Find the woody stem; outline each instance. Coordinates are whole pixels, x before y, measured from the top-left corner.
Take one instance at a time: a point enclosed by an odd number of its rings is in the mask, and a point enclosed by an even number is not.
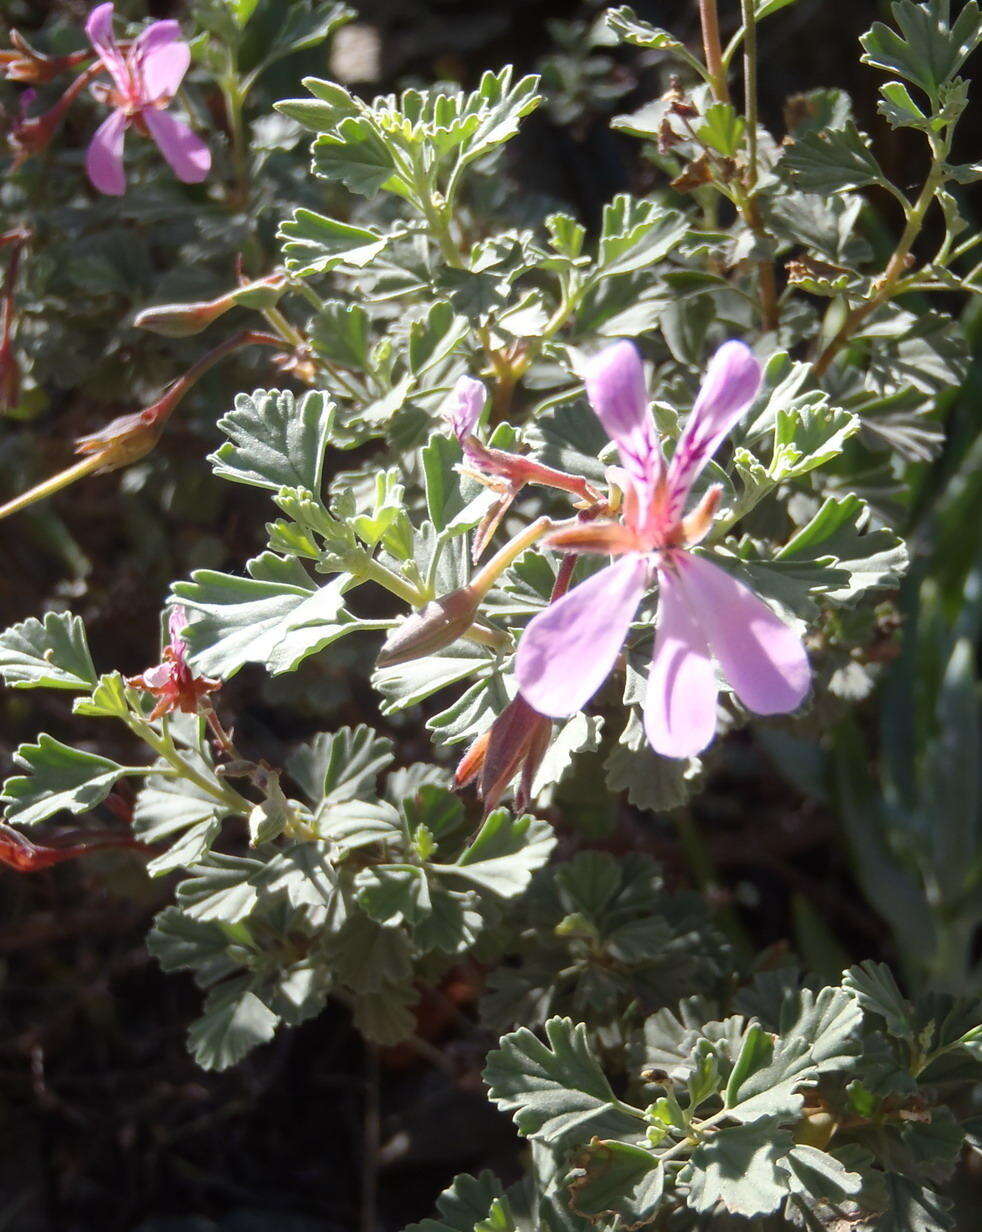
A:
[[[699,0],[699,7],[705,56],[713,93],[718,102],[729,102],[730,98],[720,37],[717,0]]]

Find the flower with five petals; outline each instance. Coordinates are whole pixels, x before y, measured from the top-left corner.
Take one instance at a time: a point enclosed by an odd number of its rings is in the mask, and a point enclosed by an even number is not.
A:
[[[589,363],[585,387],[592,407],[618,449],[623,466],[616,479],[624,494],[622,520],[565,527],[543,541],[556,549],[613,556],[612,562],[537,615],[526,628],[517,653],[516,672],[521,693],[538,712],[555,718],[572,715],[590,700],[612,669],[643,597],[656,579],[659,590],[658,621],[644,707],[645,730],[651,747],[667,757],[686,758],[706,748],[715,733],[718,691],[716,662],[736,696],[751,711],[766,715],[794,711],[806,695],[811,680],[808,659],[800,638],[766,603],[732,575],[691,550],[708,532],[722,489],[713,485],[689,515],[684,508],[693,484],[729,432],[753,402],[761,381],[760,365],[742,342],[726,342],[712,358],[701,390],[670,461],[666,463],[649,411],[640,356],[632,344],[623,341],[607,348]]]
[[[178,22],[171,20],[156,21],[146,27],[127,49],[122,49],[114,38],[112,27],[114,8],[112,2],[98,5],[87,18],[86,33],[97,55],[112,80],[112,86],[97,87],[114,110],[94,133],[86,154],[86,170],[93,185],[104,194],[122,196],[126,186],[123,157],[125,131],[132,125],[153,139],[178,178],[187,183],[198,183],[206,177],[211,167],[211,154],[202,140],[166,109],[181,84],[190,62],[190,49],[181,37]]]

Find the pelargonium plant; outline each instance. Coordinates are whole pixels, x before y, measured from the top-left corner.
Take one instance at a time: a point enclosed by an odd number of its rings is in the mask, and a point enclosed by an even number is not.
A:
[[[606,9],[587,46],[648,65],[662,89],[612,127],[637,139],[650,190],[614,196],[596,228],[507,184],[507,148],[542,101],[538,77],[488,70],[472,91],[447,83],[368,99],[317,75],[261,118],[245,102],[271,61],[321,43],[351,12],[298,4],[266,57],[247,62],[255,4],[201,0],[187,18],[124,29],[106,3],[50,55],[13,33],[0,65],[9,80],[61,93],[39,114],[33,99],[9,133],[20,216],[0,240],[6,260],[0,394],[20,406],[20,347],[30,351],[34,385],[44,380],[45,346],[33,343],[23,301],[44,250],[29,210],[34,161],[67,140],[66,117],[82,114],[87,154],[59,170],[85,202],[109,194],[123,215],[155,185],[162,214],[179,200],[242,251],[200,294],[152,295],[134,325],[168,344],[128,412],[76,441],[82,460],[8,497],[0,516],[29,519],[72,483],[118,492],[99,472],[152,475],[179,406],[217,364],[246,350],[266,385],[227,397],[211,471],[236,486],[265,546],[231,571],[199,566],[158,594],[165,643],[157,664],[134,676],[93,661],[82,620],[59,604],[0,635],[0,667],[9,688],[67,692],[93,736],[74,746],[45,733],[19,747],[5,785],[0,860],[21,873],[117,845],[139,852],[150,877],[172,877],[175,900],[155,919],[148,945],[166,971],[191,971],[205,996],[188,1044],[201,1067],[221,1069],[337,1000],[371,1049],[419,1039],[419,998],[473,960],[484,988],[470,1024],[487,1047],[487,1092],[528,1141],[518,1181],[458,1176],[417,1231],[792,1228],[925,1232],[955,1228],[946,1189],[964,1152],[977,1147],[982,1005],[972,939],[978,923],[977,848],[948,857],[895,834],[902,791],[863,807],[878,791],[842,749],[849,707],[876,690],[898,648],[898,593],[926,468],[944,442],[939,400],[964,380],[969,349],[951,310],[981,288],[961,196],[982,168],[951,161],[956,130],[970,96],[961,68],[982,40],[977,3],[901,0],[862,39],[863,61],[880,75],[880,114],[929,161],[914,195],[889,181],[842,91],[817,88],[788,100],[785,132],[769,133],[757,115],[757,31],[795,0],[699,1],[702,54],[623,7]],[[863,954],[839,975],[813,974],[785,951],[754,957],[730,908],[715,899],[691,805],[733,748],[754,742],[792,763],[808,741],[833,761],[860,884],[902,940],[899,973]],[[235,731],[234,675],[257,664],[318,729],[285,755]],[[375,691],[372,721],[341,726],[338,701],[310,701],[307,672],[320,663]],[[678,817],[699,893],[673,886],[638,836]],[[867,189],[902,217],[891,252],[871,242]],[[958,652],[959,712],[978,723],[970,653]],[[144,141],[123,171],[126,130],[151,136],[177,184]],[[603,816],[632,817],[616,841],[597,843]],[[195,97],[207,98],[224,121],[205,134]],[[925,922],[918,945],[902,945],[908,911]],[[121,725],[117,743],[99,745],[108,718]],[[232,329],[227,313],[261,318]]]

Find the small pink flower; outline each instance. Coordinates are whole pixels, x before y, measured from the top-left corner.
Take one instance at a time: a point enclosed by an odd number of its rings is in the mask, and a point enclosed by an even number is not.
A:
[[[163,653],[163,661],[140,675],[127,680],[127,684],[153,694],[158,699],[149,717],[153,720],[176,710],[186,713],[198,713],[202,698],[221,687],[221,682],[204,677],[195,676],[187,660],[187,646],[181,634],[189,623],[184,607],[177,606],[171,610],[168,624],[169,642]]]
[[[584,507],[595,506],[600,500],[600,495],[582,477],[571,475],[543,465],[530,458],[485,445],[474,433],[486,401],[486,389],[480,381],[465,375],[456,382],[445,417],[460,444],[464,457],[462,472],[477,480],[495,492],[498,498],[476,530],[473,548],[474,560],[479,558],[517,494],[525,484],[537,484],[568,492]]]
[[[618,482],[624,491],[623,522],[592,523],[557,531],[545,543],[569,551],[601,553],[619,558],[533,618],[522,637],[515,664],[520,691],[536,710],[551,717],[570,716],[585,705],[610,673],[644,594],[657,577],[660,599],[659,617],[644,709],[646,734],[652,747],[664,756],[690,757],[709,745],[715,731],[718,690],[714,659],[736,695],[754,713],[770,714],[794,711],[809,690],[810,670],[802,641],[759,597],[725,571],[689,550],[708,532],[722,489],[710,488],[697,508],[686,518],[683,507],[695,480],[755,397],[761,381],[761,368],[745,344],[728,341],[713,356],[699,395],[670,462],[666,464],[648,409],[641,360],[633,345],[622,341],[607,348],[589,364],[585,382],[590,403],[618,448],[623,466]]]
[[[179,87],[190,63],[190,50],[180,36],[179,23],[169,20],[154,22],[145,29],[124,53],[112,35],[113,3],[104,3],[92,10],[86,23],[86,34],[114,85],[103,89],[103,97],[115,109],[94,134],[86,155],[86,170],[93,185],[106,195],[123,195],[126,185],[123,158],[124,135],[130,124],[152,137],[179,180],[188,183],[202,182],[211,168],[211,155],[205,143],[184,124],[165,110]]]

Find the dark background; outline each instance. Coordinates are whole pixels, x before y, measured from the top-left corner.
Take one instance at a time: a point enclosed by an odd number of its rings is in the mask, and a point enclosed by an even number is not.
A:
[[[135,857],[108,855],[29,877],[0,871],[0,1232],[129,1232],[137,1228],[162,1232],[309,1232],[357,1227],[371,1066],[343,1011],[335,1009],[259,1050],[228,1075],[198,1071],[185,1051],[184,1033],[200,1002],[190,979],[163,976],[142,945],[150,916],[169,899],[169,884],[148,884]],[[791,889],[804,893],[854,958],[890,957],[887,931],[861,902],[835,845],[835,821],[791,792],[759,752],[736,743],[699,803],[721,875],[761,948],[788,936]],[[380,1067],[379,1215],[381,1227],[395,1229],[430,1212],[434,1197],[456,1172],[489,1166],[513,1175],[517,1156],[511,1126],[484,1101],[478,1074],[489,1041],[468,1026],[467,1004],[450,1023],[443,1001],[426,1005],[419,1032],[442,1049],[447,1067],[438,1070],[405,1049],[382,1052]],[[96,661],[136,673],[153,657],[160,603],[185,546],[207,526],[207,435],[176,427],[153,457],[162,469],[182,454],[199,459],[195,516],[170,511],[157,567],[135,557],[116,478],[93,481],[54,502],[92,562],[84,589],[60,595],[86,617]],[[485,68],[511,61],[528,72],[552,48],[549,20],[593,17],[599,6],[529,0],[361,0],[359,20],[378,28],[382,45],[380,91],[407,79],[454,75],[469,83]],[[905,144],[875,115],[876,77],[859,64],[858,37],[886,7],[869,0],[801,0],[761,29],[762,116],[778,132],[786,95],[831,84],[846,87],[888,173],[901,186],[918,178]],[[608,113],[588,111],[574,126],[560,127],[543,111],[528,121],[511,157],[517,183],[565,200],[590,223],[613,192],[635,185],[638,145],[608,132]],[[58,587],[57,557],[42,550],[22,522],[0,523],[0,615],[6,623],[40,611]],[[306,719],[260,688],[260,675],[244,673],[222,697],[248,742],[275,761],[279,742],[303,732]],[[232,569],[258,544],[262,523],[254,502],[231,494],[216,532]],[[311,685],[342,701],[330,723],[374,721],[366,688],[352,691],[342,668],[321,667]],[[37,731],[39,705],[31,695],[8,694],[1,705],[0,755]],[[699,44],[696,0],[662,0],[634,5],[639,14]],[[686,867],[670,824],[648,818],[629,826],[682,882]],[[0,13],[28,30],[52,11],[83,20],[86,7],[0,3]],[[978,158],[982,140],[977,104],[961,126],[962,162]],[[55,696],[40,712],[56,735],[72,737],[62,700]],[[635,86],[615,107],[619,112],[640,105],[652,83],[624,60]],[[173,5],[154,3],[154,16],[181,15]],[[733,24],[738,0],[724,0],[720,8]]]

